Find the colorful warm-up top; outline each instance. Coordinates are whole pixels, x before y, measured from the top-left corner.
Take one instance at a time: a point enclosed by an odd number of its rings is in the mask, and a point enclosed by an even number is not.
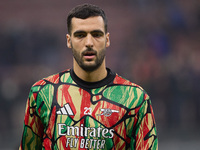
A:
[[[108,69],[108,74],[106,78],[98,82],[86,82],[77,77],[72,68],[60,73],[45,78],[35,83],[31,88],[27,103],[25,114],[23,134],[21,142],[20,149],[25,150],[37,150],[41,149],[50,150],[84,150],[91,149],[114,150],[122,150],[126,149],[135,150],[146,150],[150,149],[154,150],[158,150],[158,144],[154,117],[151,102],[146,92],[139,86],[119,76]]]

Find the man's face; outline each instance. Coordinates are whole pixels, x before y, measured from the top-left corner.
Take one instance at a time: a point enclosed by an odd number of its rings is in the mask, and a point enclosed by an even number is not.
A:
[[[72,18],[72,26],[71,35],[67,34],[67,44],[69,48],[72,48],[73,56],[75,60],[73,65],[79,65],[83,70],[88,71],[93,71],[100,67],[103,64],[105,64],[105,53],[106,49],[110,44],[109,37],[109,33],[105,33],[104,24],[104,22],[101,16],[94,16],[96,17],[91,17],[86,19]]]

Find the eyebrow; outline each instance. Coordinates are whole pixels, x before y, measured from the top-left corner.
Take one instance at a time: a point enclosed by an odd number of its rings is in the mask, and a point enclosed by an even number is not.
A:
[[[105,33],[101,30],[94,30],[89,33],[92,33],[98,32],[103,34]]]
[[[81,33],[87,33],[87,32],[82,30],[78,30],[74,32],[73,35],[75,35]],[[98,32],[102,34],[103,34],[105,33],[101,30],[94,30],[88,33],[93,33]]]

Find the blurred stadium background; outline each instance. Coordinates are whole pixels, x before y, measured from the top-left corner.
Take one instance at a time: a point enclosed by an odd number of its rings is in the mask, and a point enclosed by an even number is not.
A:
[[[159,150],[197,150],[200,146],[200,133],[199,129],[200,123],[200,21],[200,0],[128,0],[124,1],[120,0],[99,1],[87,0],[61,0],[57,1],[49,0],[40,0],[31,1],[23,0],[19,1],[15,0],[10,1],[6,0],[1,0],[0,5],[0,120],[0,149],[5,150],[11,150],[18,149],[21,137],[26,100],[30,89],[33,83],[42,78],[72,67],[72,57],[71,52],[66,46],[66,41],[65,36],[67,32],[66,23],[67,14],[70,9],[78,4],[85,3],[89,3],[96,4],[103,8],[107,14],[108,20],[108,29],[111,35],[111,45],[107,50],[107,66],[119,74],[142,86],[151,97],[157,125],[159,140]]]

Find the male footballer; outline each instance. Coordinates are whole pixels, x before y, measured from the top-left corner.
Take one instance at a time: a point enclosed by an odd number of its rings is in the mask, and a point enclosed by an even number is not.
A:
[[[89,4],[84,4],[75,7],[69,13],[67,19],[68,34],[66,35],[68,48],[72,49],[73,57],[73,67],[57,74],[52,75],[37,82],[32,86],[27,102],[25,114],[23,133],[20,146],[20,150],[84,150],[94,149],[109,150],[158,150],[158,143],[154,115],[150,99],[146,92],[141,87],[118,75],[106,67],[106,62],[105,57],[106,49],[110,44],[109,33],[107,30],[107,21],[106,16],[103,10],[97,6]]]

